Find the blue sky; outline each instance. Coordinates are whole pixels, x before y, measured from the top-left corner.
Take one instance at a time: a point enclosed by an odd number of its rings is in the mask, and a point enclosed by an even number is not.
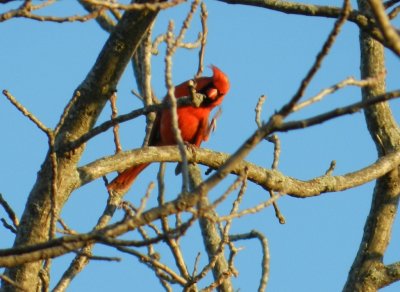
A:
[[[205,62],[219,66],[230,78],[231,90],[225,99],[217,130],[203,147],[228,153],[234,152],[255,129],[254,108],[260,95],[265,94],[268,98],[263,108],[263,118],[266,119],[295,93],[303,77],[310,67],[333,25],[333,19],[316,18],[288,15],[259,8],[229,5],[215,1],[207,1],[209,34]],[[278,203],[287,223],[280,226],[271,208],[233,222],[232,233],[239,233],[257,229],[268,237],[271,253],[269,291],[337,291],[342,288],[361,239],[364,222],[368,212],[374,184],[370,183],[355,189],[302,200],[284,196]],[[54,127],[64,107],[95,61],[108,35],[94,22],[57,24],[15,19],[0,24],[0,88],[8,90],[47,126]],[[376,151],[367,131],[362,113],[356,113],[312,128],[279,134],[282,146],[279,169],[286,175],[306,180],[323,174],[333,159],[338,163],[334,174],[339,175],[362,168],[376,160]],[[5,98],[0,99],[0,130],[3,137],[0,154],[0,191],[21,216],[25,202],[47,150],[46,136],[11,106]],[[142,291],[163,291],[152,272],[133,258],[124,256],[112,249],[100,246],[95,249],[95,254],[125,257],[121,263],[92,262],[71,284],[69,291],[83,291],[88,289],[98,291],[131,291],[132,287],[140,287]],[[350,76],[359,77],[358,27],[350,23],[345,25],[330,54],[306,92],[306,98]],[[81,232],[88,232],[103,210],[107,197],[102,181],[98,180],[73,193],[61,215],[71,228]],[[255,291],[258,285],[261,257],[259,243],[255,241],[241,241],[236,244],[244,248],[237,257],[236,267],[240,273],[233,284],[242,291]],[[303,118],[358,101],[361,93],[355,88],[347,88],[329,97],[322,102],[293,115],[289,119]],[[177,83],[192,77],[197,69],[197,51],[180,50],[174,58],[173,80]],[[118,87],[119,113],[127,112],[142,105],[129,91],[135,87],[132,70],[129,65]],[[144,118],[139,118],[121,126],[121,137],[124,149],[140,148],[144,132]],[[91,140],[81,161],[82,165],[113,152],[111,132]],[[206,259],[197,225],[182,242],[188,265],[192,267],[198,251],[202,252],[202,265]],[[164,32],[171,18],[178,28],[190,6],[186,4],[161,13],[154,29],[154,35]],[[150,181],[155,181],[158,166],[154,165],[144,171],[125,198],[137,204]],[[269,142],[263,142],[249,155],[248,160],[269,168],[272,162],[273,148]],[[153,87],[159,98],[165,94],[163,54],[153,59]],[[265,199],[268,195],[264,190],[250,183],[241,208],[253,206]],[[389,52],[387,56],[388,76],[388,90],[398,88],[399,61]],[[398,248],[400,241],[400,227],[397,219],[385,263],[398,262]],[[63,14],[83,12],[74,1],[61,1],[57,5],[44,12]],[[167,167],[168,175],[167,195],[170,200],[176,196],[182,178],[173,176],[174,164]],[[68,265],[73,254],[54,261],[53,286]],[[0,229],[0,248],[9,247],[14,240],[7,230]],[[200,19],[196,16],[186,39],[194,40],[200,28]],[[225,183],[211,192],[210,197],[215,199],[235,178],[230,176]],[[172,260],[165,247],[161,247],[162,260],[168,263]],[[341,2],[316,1],[315,4],[341,6]],[[392,109],[395,117],[399,117],[398,102],[394,100]],[[99,121],[108,120],[111,111],[106,108]],[[381,291],[398,291],[400,284],[396,284]],[[226,204],[218,212],[226,213],[230,205]],[[149,204],[155,204],[155,191]],[[1,5],[1,12],[12,5]],[[0,209],[0,218],[6,215]],[[116,220],[123,215],[119,211]],[[211,74],[207,68],[204,75]]]

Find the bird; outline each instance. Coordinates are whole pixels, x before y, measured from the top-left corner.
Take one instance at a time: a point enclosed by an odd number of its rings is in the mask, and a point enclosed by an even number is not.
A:
[[[205,96],[199,106],[191,105],[184,105],[177,108],[178,124],[181,134],[182,140],[187,144],[198,147],[200,146],[202,142],[207,140],[210,132],[209,117],[212,110],[221,104],[230,87],[229,78],[218,67],[211,65],[213,75],[208,77],[200,77],[194,80],[195,91]],[[148,146],[161,146],[176,145],[177,143],[172,124],[172,114],[170,109],[168,108],[158,111],[150,134]],[[107,190],[111,192],[120,192],[129,190],[136,178],[150,163],[144,163],[129,168],[123,171],[113,180],[107,186]],[[174,94],[177,99],[191,95],[190,79],[176,86]]]

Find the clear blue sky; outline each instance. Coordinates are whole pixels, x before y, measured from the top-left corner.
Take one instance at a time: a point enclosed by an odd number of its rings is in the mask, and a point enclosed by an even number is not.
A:
[[[333,19],[316,18],[288,15],[259,8],[229,5],[207,0],[209,15],[209,35],[205,63],[218,65],[231,79],[231,90],[223,103],[223,114],[218,121],[218,129],[204,147],[228,153],[233,153],[255,129],[254,108],[261,93],[268,96],[262,113],[265,120],[294,94],[333,25]],[[368,213],[374,184],[370,183],[356,189],[303,200],[284,196],[278,203],[287,223],[280,226],[271,208],[233,222],[232,233],[247,232],[255,228],[264,233],[269,241],[271,253],[269,291],[287,292],[296,291],[341,291],[361,239],[365,218]],[[108,36],[95,22],[57,24],[15,19],[0,24],[0,90],[7,89],[47,126],[54,127],[64,107],[93,64]],[[314,127],[280,135],[282,150],[279,170],[287,175],[306,180],[322,175],[332,160],[336,160],[337,166],[334,174],[339,175],[362,168],[376,160],[376,151],[367,131],[362,112]],[[5,98],[0,98],[0,130],[2,137],[0,156],[0,191],[21,216],[28,195],[47,150],[46,136],[11,106]],[[111,248],[99,247],[94,251],[98,255],[123,256],[124,260],[120,263],[92,262],[71,284],[69,291],[132,291],[132,286],[144,291],[163,291],[150,270],[131,257],[125,257]],[[346,24],[331,53],[306,93],[307,98],[349,76],[359,77],[359,51],[357,26]],[[107,198],[103,183],[99,180],[73,193],[61,215],[73,230],[88,232],[101,213]],[[237,257],[236,266],[240,274],[234,281],[234,286],[242,291],[255,291],[258,286],[261,254],[258,241],[242,241],[235,244],[244,248]],[[296,119],[312,115],[360,100],[359,89],[347,88],[320,103],[302,111],[290,118]],[[197,51],[179,51],[174,59],[173,80],[177,83],[192,77],[197,67]],[[123,114],[142,105],[130,92],[135,86],[132,70],[129,65],[118,88],[119,110]],[[80,164],[84,164],[113,153],[111,134],[107,133],[90,142]],[[120,126],[124,149],[140,147],[144,132],[144,117]],[[198,251],[202,252],[202,265],[206,260],[197,226],[181,241],[188,264],[192,268]],[[141,175],[125,199],[137,203],[150,181],[155,181],[158,165],[153,165]],[[155,35],[164,32],[169,19],[173,19],[178,28],[190,6],[186,4],[161,13],[155,28]],[[251,153],[248,160],[269,168],[272,160],[273,146],[264,141]],[[163,55],[153,59],[153,86],[159,98],[165,94]],[[269,196],[264,190],[250,183],[242,207],[254,206]],[[385,262],[390,263],[399,260],[400,226],[397,220]],[[394,89],[400,73],[397,59],[388,52],[388,89]],[[83,12],[75,2],[65,0],[44,12],[62,14]],[[53,286],[68,265],[74,255],[68,255],[54,261]],[[173,199],[179,190],[180,178],[172,176],[174,165],[168,167],[168,198]],[[0,228],[0,248],[8,248],[14,240],[7,230]],[[187,40],[193,40],[199,30],[199,18],[195,17]],[[231,176],[228,181],[209,195],[214,199],[235,178]],[[163,247],[157,250],[162,254],[162,260],[168,263],[172,260]],[[394,101],[392,108],[395,116],[399,117],[398,101]],[[341,5],[341,2],[318,1],[314,4]],[[398,291],[400,284],[396,284],[382,291]],[[107,107],[100,121],[108,119],[110,112]],[[0,12],[13,5],[0,5]],[[230,206],[217,210],[224,213]],[[4,211],[0,209],[0,217],[5,217]],[[116,220],[123,215],[119,211]],[[211,74],[207,68],[205,75]]]

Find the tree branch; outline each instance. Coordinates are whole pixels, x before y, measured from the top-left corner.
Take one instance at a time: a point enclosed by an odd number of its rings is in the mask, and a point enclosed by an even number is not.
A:
[[[394,221],[398,208],[400,188],[399,183],[399,168],[397,167],[390,172],[378,178],[374,189],[370,212],[365,223],[363,236],[356,256],[352,265],[343,291],[346,292],[376,291],[380,286],[379,279],[374,276],[374,271],[382,268],[384,255],[390,241],[391,233]],[[387,153],[396,152],[400,149],[400,130],[392,114],[388,103],[380,103],[373,106],[366,108],[364,112],[368,129],[377,149],[379,157],[385,157]],[[361,63],[361,77],[365,79],[385,71],[384,49],[382,45],[363,32],[361,32],[360,37]],[[373,99],[377,96],[384,94],[386,90],[384,79],[382,81],[372,86],[362,88],[362,95],[363,101],[368,101]],[[358,3],[360,10],[366,13],[371,13],[369,0],[359,0]]]
[[[286,14],[291,14],[307,16],[318,17],[337,18],[340,16],[342,9],[338,7],[315,5],[288,1],[272,0],[218,0],[230,4],[237,4],[253,6],[265,8],[270,10],[282,12]],[[383,43],[384,39],[379,29],[371,19],[357,10],[351,10],[349,16],[348,20],[359,26],[359,28],[366,32],[379,41]]]
[[[58,134],[55,139],[55,148],[59,149],[63,145],[81,136],[92,128],[109,97],[115,92],[117,84],[126,66],[153,20],[158,12],[146,10],[126,12],[110,36],[92,69],[78,89],[80,96],[73,103],[64,119],[60,121]],[[37,180],[30,194],[20,224],[24,227],[19,228],[14,246],[25,245],[30,245],[40,242],[45,242],[49,239],[50,214],[52,209],[51,198],[51,184],[52,158],[48,155],[39,172]],[[58,177],[57,186],[57,209],[60,210],[74,188],[72,184],[76,182],[71,174],[75,173],[76,166],[85,148],[81,146],[73,151],[57,156]],[[5,275],[24,286],[36,287],[41,262],[26,264],[7,270]],[[12,287],[4,283],[4,291],[13,291]]]

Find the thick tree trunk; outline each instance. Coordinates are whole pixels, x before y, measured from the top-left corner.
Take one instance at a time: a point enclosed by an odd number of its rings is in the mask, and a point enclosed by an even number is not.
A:
[[[92,128],[109,97],[115,92],[117,84],[125,68],[149,27],[156,16],[158,12],[144,9],[125,13],[123,17],[111,34],[89,74],[76,91],[79,96],[75,100],[65,118],[56,139],[56,148],[60,149],[62,145],[79,137]],[[73,178],[77,175],[76,168],[84,149],[84,145],[67,153],[58,153],[58,172],[56,202],[52,204],[51,184],[52,170],[49,154],[46,158],[38,175],[37,180],[29,196],[20,224],[14,246],[34,244],[48,240],[52,208],[60,210],[74,189]],[[39,279],[38,275],[41,268],[42,262],[32,262],[12,268],[6,270],[5,275],[13,280],[23,287],[27,287],[30,291],[39,285]],[[2,291],[14,291],[15,287],[3,282]]]
[[[365,224],[363,237],[356,257],[350,271],[344,290],[349,292],[358,291],[376,291],[382,287],[383,280],[381,271],[384,267],[383,261],[383,257],[390,240],[392,226],[396,215],[398,206],[400,189],[399,178],[399,171],[396,169],[377,180],[373,195],[371,209]],[[369,132],[375,143],[379,156],[398,150],[400,143],[400,134],[399,129],[393,117],[388,103],[382,103],[365,110],[365,116]],[[384,53],[384,47],[365,33],[361,32],[360,37],[361,61],[361,74],[363,79],[372,76],[376,76],[385,72]],[[363,88],[362,94],[364,101],[385,92],[385,82],[383,81],[374,86]],[[359,0],[359,6],[361,11],[368,12],[368,3],[364,0]]]

